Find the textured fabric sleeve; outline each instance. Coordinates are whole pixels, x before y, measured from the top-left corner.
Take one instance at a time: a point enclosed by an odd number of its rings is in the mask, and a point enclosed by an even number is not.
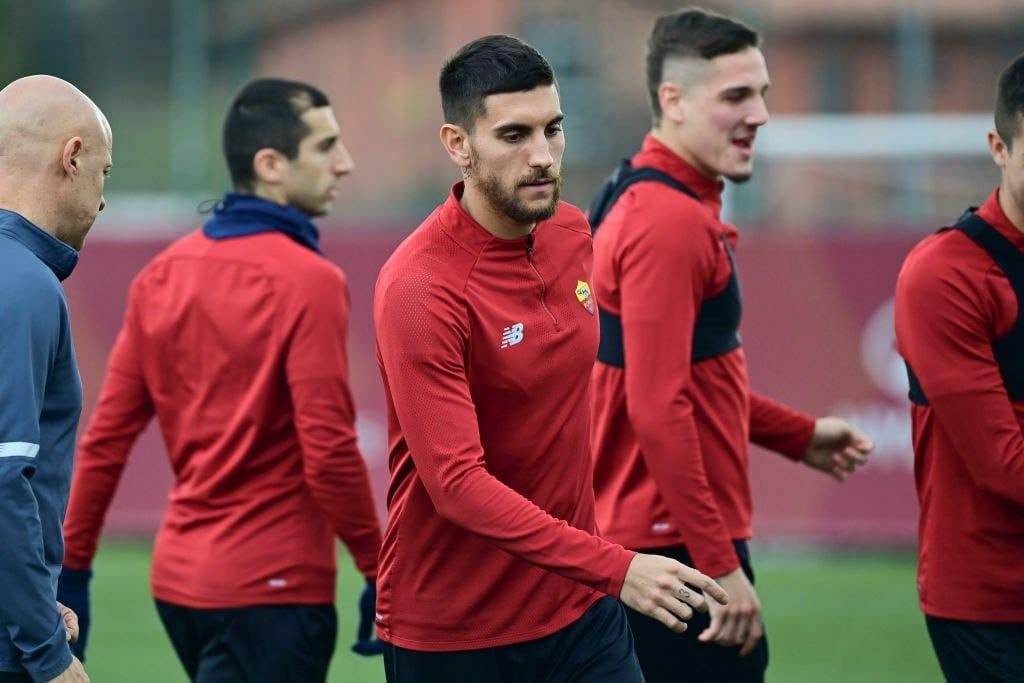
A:
[[[65,544],[65,564],[72,569],[88,569],[95,556],[104,521],[133,445],[152,417],[154,409],[143,374],[140,352],[143,345],[139,338],[138,307],[146,305],[137,280],[130,290],[123,324],[109,356],[107,370],[96,406],[77,450],[69,504],[64,524]]]
[[[989,275],[972,280],[969,274],[936,259],[929,260],[913,259],[905,266],[898,279],[895,302],[895,317],[898,348],[916,375],[938,423],[954,445],[975,485],[1018,506],[1024,506],[1024,437],[994,357],[991,313],[982,302],[986,299]]]
[[[719,242],[705,226],[709,218],[694,204],[667,217],[665,208],[652,201],[637,202],[627,220],[634,226],[620,250],[617,266],[621,293],[621,315],[625,353],[625,378],[627,411],[645,461],[672,518],[685,540],[696,567],[710,576],[721,576],[740,566],[731,538],[708,482],[693,411],[691,365],[692,339],[696,318],[718,258]]]
[[[806,452],[814,433],[815,419],[810,415],[781,404],[751,390],[750,395],[750,439],[752,443],[781,454],[794,461],[800,461]]]
[[[294,409],[296,427],[302,450],[305,481],[313,497],[324,512],[332,528],[348,549],[359,571],[369,579],[376,579],[381,535],[366,465],[357,444],[354,401],[350,390],[348,359],[346,346],[349,314],[349,294],[341,271],[324,268],[304,274],[288,313],[289,327],[286,356],[286,375]]]
[[[60,303],[51,287],[29,280],[13,283],[0,304],[0,415],[0,580],[3,586],[0,598],[0,622],[21,657],[21,663],[33,680],[48,680],[63,671],[72,661],[62,621],[56,607],[56,595],[44,557],[44,542],[38,500],[30,482],[38,463],[48,455],[39,451],[41,444],[39,418],[43,407],[44,393],[58,344],[60,319]]]
[[[434,273],[443,272],[444,264],[408,269],[393,280],[378,287],[375,309],[379,356],[396,414],[418,475],[440,516],[482,537],[513,556],[603,592],[617,597],[634,553],[559,520],[497,479],[487,470],[475,409],[467,378],[466,351],[468,328],[460,293],[434,281]]]

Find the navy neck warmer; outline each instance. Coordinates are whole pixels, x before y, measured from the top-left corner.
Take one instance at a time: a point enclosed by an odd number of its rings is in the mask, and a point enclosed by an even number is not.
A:
[[[322,254],[319,242],[319,232],[308,216],[304,213],[292,207],[283,205],[252,195],[240,193],[227,193],[222,201],[217,204],[212,215],[203,226],[203,231],[206,236],[215,240],[232,238],[273,231],[284,233],[295,241],[310,249]]]

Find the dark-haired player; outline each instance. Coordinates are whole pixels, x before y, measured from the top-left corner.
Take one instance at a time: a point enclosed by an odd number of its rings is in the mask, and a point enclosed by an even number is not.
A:
[[[678,638],[641,614],[629,613],[639,659],[648,683],[679,680],[740,683],[763,680],[768,654],[747,543],[752,534],[747,442],[752,441],[841,479],[865,460],[872,444],[844,421],[827,417],[816,421],[750,390],[745,357],[738,332],[743,307],[735,257],[737,230],[720,220],[723,178],[742,183],[752,172],[756,131],[769,120],[765,96],[770,83],[757,32],[725,16],[688,8],[657,18],[648,42],[647,81],[654,123],[639,152],[621,168],[595,201],[590,218],[594,228],[594,287],[601,316],[601,344],[593,379],[593,425],[598,527],[609,539],[636,550],[670,556],[715,578],[730,595],[729,606],[710,605],[709,616],[697,615],[686,634]]]
[[[598,341],[597,317],[590,290],[591,242],[587,221],[578,209],[559,200],[560,167],[565,143],[558,92],[551,67],[535,49],[510,36],[488,36],[463,46],[442,68],[440,86],[445,122],[441,130],[442,145],[464,176],[448,197],[392,255],[379,276],[374,304],[378,349],[389,407],[390,462],[389,517],[381,558],[377,627],[385,644],[385,667],[390,682],[599,681],[622,683],[642,681],[624,611],[616,597],[676,631],[703,601],[690,583],[723,600],[724,593],[707,577],[669,558],[640,555],[595,536],[587,387]]]
[[[953,226],[923,240],[909,253],[897,281],[895,308],[897,346],[910,371],[915,475],[920,503],[918,585],[920,602],[941,668],[950,683],[1024,681],[1024,458],[1024,316],[1020,315],[1024,292],[1024,59],[1023,54],[1006,67],[998,81],[995,109],[995,128],[988,133],[989,152],[1001,172],[1001,182],[980,208],[971,208]]]
[[[376,578],[380,533],[365,465],[356,444],[346,351],[349,300],[344,274],[321,254],[313,218],[328,212],[340,178],[352,170],[352,161],[339,136],[338,123],[326,97],[314,87],[293,81],[262,79],[247,84],[232,103],[223,130],[224,150],[235,191],[227,194],[205,226],[177,241],[151,261],[132,282],[124,322],[112,352],[99,401],[79,448],[66,523],[66,558],[60,593],[80,611],[88,604],[87,583],[103,520],[134,440],[154,415],[158,418],[175,476],[169,505],[156,539],[152,565],[152,588],[159,615],[190,678],[199,681],[323,681],[335,644],[335,536],[344,541],[369,583]]]

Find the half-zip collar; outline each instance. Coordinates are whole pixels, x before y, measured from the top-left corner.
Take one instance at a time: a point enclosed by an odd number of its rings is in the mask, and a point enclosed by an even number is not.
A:
[[[505,238],[499,237],[490,232],[465,211],[460,202],[465,186],[461,181],[454,184],[448,199],[438,208],[440,220],[452,237],[464,247],[473,253],[479,254],[484,248],[510,254],[523,254],[532,249],[538,233],[544,226],[543,221],[537,223],[533,231],[527,236],[515,238]]]
[[[40,228],[19,213],[0,208],[0,232],[22,244],[53,271],[57,278],[62,281],[70,275],[78,261],[78,252],[74,249]]]

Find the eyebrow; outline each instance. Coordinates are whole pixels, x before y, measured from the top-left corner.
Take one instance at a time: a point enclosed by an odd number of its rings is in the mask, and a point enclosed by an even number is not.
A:
[[[509,123],[494,128],[493,131],[496,135],[500,136],[510,132],[523,133],[528,133],[532,127],[526,124],[518,123]],[[559,114],[547,123],[544,127],[547,128],[553,125],[562,123],[564,119],[564,114]]]
[[[740,85],[738,86],[733,86],[725,88],[721,91],[721,95],[739,94],[752,93],[756,91],[749,85]],[[768,91],[772,83],[766,83],[760,91],[762,94]]]

